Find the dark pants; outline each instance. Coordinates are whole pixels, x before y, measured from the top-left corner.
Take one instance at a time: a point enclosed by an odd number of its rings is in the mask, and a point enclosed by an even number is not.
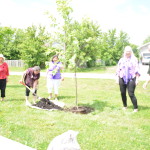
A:
[[[1,97],[5,97],[5,93],[6,85],[6,79],[0,79],[0,87],[1,93]]]
[[[136,78],[135,78],[131,80],[130,80],[128,84],[125,84],[122,78],[119,78],[119,83],[121,95],[124,108],[125,107],[127,107],[127,103],[126,88],[128,90],[128,94],[131,100],[135,110],[136,109],[138,108],[137,101],[137,100],[134,93],[136,85],[135,82]]]
[[[31,91],[27,88],[26,87],[25,95],[28,96],[29,96],[30,92]],[[36,95],[37,91],[38,90],[35,90],[35,94],[32,95]],[[29,86],[28,86],[29,88],[31,87]]]

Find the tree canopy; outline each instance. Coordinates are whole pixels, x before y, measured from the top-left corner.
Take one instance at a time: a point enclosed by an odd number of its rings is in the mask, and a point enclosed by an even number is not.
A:
[[[3,53],[7,59],[21,59],[25,61],[27,67],[38,65],[45,68],[45,62],[48,61],[51,56],[55,54],[59,54],[60,58],[65,64],[66,67],[73,68],[75,64],[79,67],[92,67],[97,65],[96,62],[97,59],[104,61],[106,65],[115,65],[122,55],[124,47],[129,44],[133,49],[137,57],[138,54],[137,46],[129,42],[129,38],[128,34],[122,31],[117,31],[117,29],[111,29],[106,32],[103,32],[100,25],[96,22],[93,21],[89,18],[83,18],[80,22],[71,17],[74,10],[70,6],[71,0],[56,0],[57,7],[57,11],[59,15],[59,19],[53,15],[49,15],[50,21],[50,28],[49,32],[45,27],[39,26],[31,26],[26,29],[17,29],[9,27],[0,27],[0,53]],[[146,42],[150,39],[148,38],[144,41]]]

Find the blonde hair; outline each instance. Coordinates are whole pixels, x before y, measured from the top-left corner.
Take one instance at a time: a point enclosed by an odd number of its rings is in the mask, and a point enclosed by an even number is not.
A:
[[[4,54],[0,54],[0,57],[3,58],[2,61],[3,63],[5,61],[5,57],[2,55]]]
[[[135,58],[132,48],[130,46],[126,46],[124,49],[124,51],[123,56],[126,57],[126,52],[129,51],[131,52],[131,57],[134,56]]]

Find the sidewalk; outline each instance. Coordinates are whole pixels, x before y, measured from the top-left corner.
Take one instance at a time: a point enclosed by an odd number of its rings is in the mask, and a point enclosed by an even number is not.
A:
[[[12,140],[2,136],[0,136],[0,149],[3,150],[37,150],[35,149],[30,147],[22,144],[18,142]]]
[[[76,77],[79,78],[93,78],[108,79],[114,79],[115,81],[116,75],[115,77],[115,72],[114,74],[112,73],[106,73],[102,74],[94,73],[76,73]],[[147,74],[143,72],[142,74],[141,72],[141,75],[139,79],[139,80],[144,81],[147,79],[148,75]],[[75,73],[63,73],[64,77],[73,78],[75,77]],[[10,72],[10,75],[21,75],[24,73],[22,72]],[[45,76],[46,78],[46,73],[45,72],[41,72],[41,76]]]

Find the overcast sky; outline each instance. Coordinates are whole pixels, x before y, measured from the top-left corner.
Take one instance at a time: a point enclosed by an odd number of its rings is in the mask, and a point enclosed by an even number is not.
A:
[[[76,20],[81,20],[84,16],[91,18],[92,21],[98,22],[103,32],[104,31],[108,31],[108,29],[112,29],[116,28],[118,31],[122,30],[128,34],[130,38],[130,42],[131,42],[140,46],[147,36],[150,36],[150,0],[72,0],[73,15]],[[54,15],[56,11],[56,5],[55,0],[0,0],[0,26],[8,26],[20,28],[25,28],[32,25],[32,24],[36,25],[38,24],[47,25],[50,21],[44,13],[46,11],[52,12]]]

